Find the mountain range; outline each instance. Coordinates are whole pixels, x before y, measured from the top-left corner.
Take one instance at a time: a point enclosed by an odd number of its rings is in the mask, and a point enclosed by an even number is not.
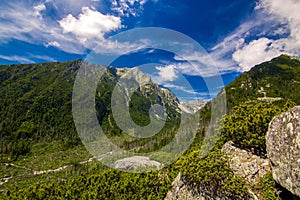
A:
[[[209,199],[215,199],[214,195],[228,199],[252,199],[247,189],[249,186],[242,177],[234,176],[231,169],[227,167],[228,160],[221,152],[222,146],[229,141],[233,141],[236,147],[243,149],[262,158],[266,158],[265,145],[265,134],[272,117],[300,103],[300,62],[298,58],[282,55],[267,62],[255,66],[249,71],[244,73],[223,89],[219,96],[204,105],[204,102],[179,102],[178,98],[167,89],[159,86],[137,68],[123,68],[105,67],[105,72],[99,79],[95,96],[95,107],[97,119],[106,136],[116,145],[125,150],[142,153],[157,150],[169,143],[175,136],[180,123],[180,117],[184,114],[193,115],[193,113],[200,114],[198,131],[192,144],[186,152],[176,161],[160,170],[147,173],[129,173],[111,169],[94,160],[92,155],[85,149],[77,133],[72,114],[72,94],[74,82],[80,66],[86,64],[81,60],[34,64],[27,64],[0,66],[0,120],[1,147],[0,152],[1,157],[0,198],[25,199],[81,199],[85,198],[94,199],[164,199],[168,191],[172,189],[171,183],[180,172],[185,184],[205,190],[205,195],[213,195]],[[119,128],[113,118],[112,104],[111,97],[115,88],[123,78],[133,81],[134,90],[126,89],[122,93],[129,106],[129,115],[138,126],[147,126],[151,121],[149,110],[154,103],[165,107],[167,115],[164,126],[159,133],[149,138],[135,138]],[[204,138],[208,132],[211,115],[211,105],[219,99],[225,93],[227,108],[223,126],[215,146],[206,157],[197,157],[205,142]],[[278,189],[273,179],[265,177],[259,184],[253,186],[261,199],[277,199],[284,198],[276,193]],[[154,118],[161,120],[162,114],[154,112]]]

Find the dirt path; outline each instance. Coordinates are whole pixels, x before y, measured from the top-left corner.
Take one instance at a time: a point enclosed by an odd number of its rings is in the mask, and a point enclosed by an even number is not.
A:
[[[1,163],[7,166],[12,166],[12,167],[25,169],[29,171],[32,171],[32,175],[37,175],[46,174],[54,172],[58,172],[66,169],[72,167],[72,165],[65,165],[61,167],[55,169],[51,169],[45,170],[37,171],[21,166],[16,165],[12,163]],[[108,155],[110,155],[115,152],[110,152],[105,154],[104,154],[96,158],[94,157],[92,157],[87,160],[79,162],[80,165],[85,164],[93,161],[96,160],[100,161]],[[0,181],[0,186],[1,186],[6,183],[11,179],[14,177],[12,175],[11,177],[1,178]]]

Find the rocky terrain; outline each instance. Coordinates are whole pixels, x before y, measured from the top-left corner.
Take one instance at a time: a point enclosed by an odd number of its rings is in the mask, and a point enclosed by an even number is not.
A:
[[[272,165],[272,173],[275,181],[292,193],[300,197],[300,107],[298,106],[282,114],[275,117],[271,122],[266,136],[266,140],[268,157]]]

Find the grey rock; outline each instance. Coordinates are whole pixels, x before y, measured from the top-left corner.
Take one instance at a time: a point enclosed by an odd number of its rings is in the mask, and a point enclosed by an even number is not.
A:
[[[229,161],[230,167],[233,172],[236,176],[240,176],[250,183],[258,184],[261,177],[262,177],[268,172],[270,172],[270,163],[268,159],[263,159],[244,150],[235,147],[233,141],[228,141],[230,142],[225,143],[223,147],[222,146],[222,151],[228,155],[230,159]]]
[[[133,157],[129,157],[118,160],[114,163],[115,168],[125,170],[134,170],[138,168],[149,167],[153,167],[158,169],[161,167],[161,163],[157,162],[158,161],[151,160],[147,157],[139,156],[131,156]]]
[[[203,108],[206,103],[207,102],[200,100],[196,100],[198,101],[184,101],[180,102],[179,107],[181,110],[182,111],[184,112],[193,114],[200,110],[202,108]]]
[[[267,155],[271,162],[272,166],[272,174],[275,181],[288,190],[294,194],[300,197],[300,107],[296,106],[287,112],[281,114],[273,118],[269,125],[269,128],[266,137],[266,143]]]
[[[205,200],[205,197],[201,196],[199,196],[193,195],[193,194],[186,184],[185,184],[181,178],[181,174],[179,173],[175,180],[173,181],[172,186],[172,190],[168,192],[165,198],[165,200]]]

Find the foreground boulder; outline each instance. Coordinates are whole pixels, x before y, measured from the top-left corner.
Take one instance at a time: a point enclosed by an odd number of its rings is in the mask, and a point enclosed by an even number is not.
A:
[[[272,167],[272,172],[274,180],[282,186],[294,194],[300,197],[300,106],[297,106],[288,111],[277,116],[270,122],[268,131],[266,137],[266,141],[267,155],[270,160]]]
[[[205,200],[205,197],[203,196],[198,196],[192,193],[194,192],[188,188],[188,185],[183,182],[180,172],[174,181],[173,181],[172,185],[172,189],[171,191],[167,193],[167,195],[164,200]]]
[[[271,170],[270,168],[270,164],[268,159],[263,159],[245,150],[240,149],[234,146],[233,141],[228,141],[230,142],[225,143],[223,147],[222,146],[222,151],[228,155],[230,159],[229,161],[230,167],[235,175],[243,177],[249,183],[253,183],[256,185],[258,184],[260,180],[264,175]]]

